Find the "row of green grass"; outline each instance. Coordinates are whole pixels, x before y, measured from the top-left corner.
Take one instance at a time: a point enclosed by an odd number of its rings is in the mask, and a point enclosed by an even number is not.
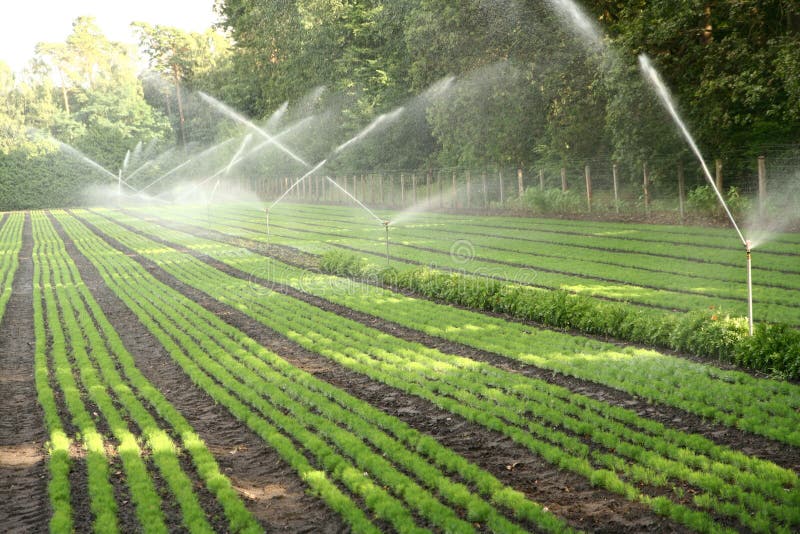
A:
[[[581,294],[648,306],[686,311],[713,308],[737,315],[746,315],[744,268],[740,284],[687,277],[598,264],[592,269],[569,259],[546,258],[524,253],[515,264],[505,264],[511,254],[519,257],[521,253],[493,251],[460,240],[457,228],[451,239],[431,240],[423,233],[410,240],[391,240],[390,251],[396,268],[403,270],[420,265],[433,265],[440,268],[489,276],[523,284],[552,289],[558,288]],[[314,231],[306,224],[284,220],[278,224],[272,216],[270,242],[294,247],[315,254],[321,254],[332,246],[353,250],[376,263],[385,263],[385,246],[383,229],[364,227],[361,233],[351,229],[347,232]],[[264,242],[267,240],[263,218],[256,214],[243,220],[238,208],[221,208],[214,208],[212,217],[196,209],[170,210],[167,217]],[[759,287],[756,293],[758,319],[800,325],[800,308],[794,305],[791,291],[769,287]],[[466,248],[467,259],[453,253],[454,246]],[[573,267],[584,275],[572,272]]]
[[[593,236],[570,237],[568,243],[543,236],[536,240],[520,231],[507,231],[507,234],[470,232],[466,223],[429,225],[411,223],[391,228],[390,235],[398,242],[420,247],[449,251],[454,241],[461,239],[470,242],[478,259],[506,262],[589,277],[595,276],[647,287],[656,287],[731,298],[742,298],[745,253],[743,248],[734,255],[737,261],[725,262],[712,261],[720,252],[712,248],[689,250],[673,245],[673,251],[681,252],[665,258],[627,249],[616,249],[613,243],[598,243],[599,239]],[[800,257],[772,255],[768,257],[762,255],[754,267],[754,288],[760,300],[770,303],[793,303],[791,292],[800,290]],[[313,232],[373,240],[379,229],[375,224],[365,225],[363,221],[331,216],[315,207],[301,206],[271,218],[273,226],[295,229],[307,228]],[[243,211],[238,214],[229,214],[232,220],[259,224],[260,214],[254,211]]]
[[[19,212],[14,212],[0,218],[0,321],[3,317],[7,303],[11,296],[13,280],[19,265],[19,255],[22,245],[22,233],[25,216]]]
[[[288,296],[273,293],[263,286],[264,294],[252,291],[252,282],[227,275],[187,255],[133,233],[98,216],[86,214],[81,216],[184,282],[232,306],[313,351],[351,369],[425,399],[466,418],[507,435],[556,465],[586,477],[589,481],[646,505],[698,531],[725,530],[715,517],[729,517],[758,532],[790,531],[800,520],[794,508],[800,501],[800,489],[794,472],[717,445],[700,436],[673,431],[621,408],[613,407],[559,387],[484,364],[420,346],[325,311]],[[696,493],[691,506],[650,494],[646,487],[669,488],[678,485],[689,485]],[[244,257],[246,252],[229,250],[219,258]],[[206,243],[199,245],[207,253],[218,244]],[[157,228],[160,236],[177,235]]]
[[[146,324],[193,380],[267,441],[297,470],[299,475],[358,532],[375,532],[372,520],[388,521],[399,532],[416,532],[430,528],[453,532],[472,532],[476,521],[494,532],[524,532],[524,524],[549,531],[562,531],[568,526],[519,493],[501,485],[494,477],[395,419],[297,369],[196,304],[152,278],[139,264],[112,248],[71,217],[61,214],[57,215],[77,244],[102,272],[107,283]],[[157,257],[163,251],[157,246],[152,251]],[[153,306],[153,298],[167,305]]]
[[[35,212],[32,216],[35,247],[34,260],[37,273],[35,318],[38,351],[45,352],[46,338],[53,340],[48,354],[37,354],[37,372],[41,374],[41,390],[51,388],[46,376],[53,376],[59,390],[86,454],[88,490],[94,531],[114,532],[119,530],[118,511],[126,503],[118,503],[110,480],[109,451],[113,450],[120,459],[125,482],[142,532],[168,532],[163,503],[153,477],[158,476],[169,489],[169,497],[177,502],[184,528],[190,532],[214,532],[193,488],[193,481],[180,464],[180,446],[190,455],[200,477],[219,500],[230,522],[230,530],[256,532],[262,530],[219,469],[213,457],[185,420],[142,375],[111,325],[86,287],[60,239],[45,215]],[[51,494],[60,498],[51,500],[53,511],[51,531],[69,531],[73,522],[68,500],[62,497],[71,490],[63,475],[62,447],[52,450],[59,456],[50,460],[58,465],[51,479]],[[50,430],[61,442],[64,425],[57,421],[52,391],[43,391],[42,404]],[[151,410],[172,424],[171,433],[179,437],[179,445],[166,429],[160,427]],[[97,422],[99,417],[104,421],[102,428]]]
[[[492,215],[482,216],[443,213],[423,209],[417,211],[377,210],[379,214],[412,222],[437,223],[479,224],[496,228],[504,228],[525,231],[543,230],[562,233],[574,232],[577,221],[581,232],[599,237],[606,237],[655,243],[692,244],[704,247],[712,246],[733,251],[741,251],[742,244],[732,227],[718,227],[599,221],[578,221],[570,219]],[[745,225],[743,229],[745,237],[756,240],[759,249],[766,253],[782,254],[788,251],[800,255],[800,235],[796,233],[762,230]],[[281,202],[277,208],[288,206],[292,208],[305,205],[330,214],[345,214],[367,220],[369,216],[361,209],[353,205],[346,206],[299,204]]]
[[[551,331],[466,310],[442,305],[344,278],[306,271],[243,249],[173,230],[135,218],[104,212],[109,216],[154,236],[165,237],[206,254],[244,272],[270,279],[356,310],[374,315],[426,333],[537,366],[606,385],[652,401],[673,406],[729,426],[733,426],[795,446],[800,446],[800,387],[792,383],[756,378],[744,372],[727,370],[642,348],[618,346],[589,338]]]

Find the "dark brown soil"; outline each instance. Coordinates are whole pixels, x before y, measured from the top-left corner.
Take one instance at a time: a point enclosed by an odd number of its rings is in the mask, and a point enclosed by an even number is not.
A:
[[[755,434],[714,423],[691,413],[669,406],[650,402],[612,388],[515,361],[500,355],[484,351],[429,335],[328,301],[270,281],[264,282],[269,288],[374,328],[380,329],[397,337],[446,352],[489,363],[497,367],[547,381],[601,401],[635,411],[638,415],[661,422],[665,426],[689,433],[700,434],[720,444],[776,463],[800,473],[800,450]],[[284,247],[268,247],[236,238],[236,244],[258,253],[271,255],[294,265],[305,266],[314,265],[313,259],[302,253],[295,260],[292,250]],[[253,275],[236,270],[209,257],[181,247],[177,244],[161,241],[196,257],[233,276],[253,281]],[[158,223],[184,230],[194,229],[194,233],[210,239],[230,241],[230,236],[196,227],[188,227],[157,220]],[[739,370],[735,366],[722,364],[721,367]],[[695,357],[691,359],[705,363],[710,363]]]
[[[126,306],[105,284],[96,268],[79,251],[57,222],[56,227],[70,254],[77,264],[83,280],[122,339],[124,345],[136,359],[138,367],[145,375],[186,418],[214,455],[222,472],[229,477],[251,511],[263,523],[265,532],[284,532],[335,533],[348,531],[340,518],[316,498],[306,494],[307,488],[288,465],[256,435],[191,382],[158,341]],[[211,494],[201,495],[201,503],[207,509],[217,507]]]
[[[466,458],[486,469],[505,483],[514,487],[569,521],[578,528],[596,532],[677,532],[685,529],[669,520],[658,516],[647,508],[604,490],[592,487],[584,478],[558,469],[501,434],[486,429],[438,408],[429,402],[376,382],[310,352],[240,312],[177,280],[150,261],[137,255],[116,241],[107,237],[106,241],[137,260],[155,277],[216,314],[289,362],[395,416],[417,429],[427,433]],[[247,279],[248,275],[223,266],[200,254],[194,255],[235,276]],[[337,313],[357,320],[359,315],[351,310],[335,308]],[[322,301],[314,303],[325,309],[332,309],[332,304]],[[392,326],[387,331],[405,337]]]
[[[41,412],[38,405],[34,379],[34,352],[35,340],[33,322],[32,284],[33,278],[32,251],[32,239],[30,217],[26,216],[23,232],[23,243],[19,258],[19,266],[12,285],[12,292],[0,325],[0,412],[0,529],[7,532],[46,532],[48,527],[48,515],[47,476],[44,445],[47,438]]]

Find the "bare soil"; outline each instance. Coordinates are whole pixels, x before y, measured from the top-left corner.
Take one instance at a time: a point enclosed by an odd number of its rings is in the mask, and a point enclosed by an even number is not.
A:
[[[35,341],[33,320],[32,284],[33,280],[31,218],[26,216],[23,232],[23,244],[19,256],[19,266],[12,285],[12,291],[0,327],[0,527],[3,531],[18,532],[43,532],[47,530],[48,520],[47,474],[44,445],[47,438],[41,412],[37,403],[34,376],[34,351]]]

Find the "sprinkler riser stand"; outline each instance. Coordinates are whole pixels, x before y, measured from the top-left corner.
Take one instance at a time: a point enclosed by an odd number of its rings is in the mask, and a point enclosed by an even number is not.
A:
[[[386,253],[387,265],[390,264],[389,243],[389,227],[390,221],[386,220],[381,223],[384,225],[385,231]]]
[[[748,298],[747,302],[748,306],[748,324],[750,337],[754,332],[753,302],[752,279],[752,275],[751,244],[750,240],[746,240],[746,253],[747,275],[747,282]]]

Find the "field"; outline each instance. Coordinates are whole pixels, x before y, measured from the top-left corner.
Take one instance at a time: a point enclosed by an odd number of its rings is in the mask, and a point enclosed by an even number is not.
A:
[[[263,205],[238,205],[0,213],[0,524],[12,531],[371,532],[797,532],[800,528],[800,385],[688,355],[661,352],[650,347],[558,330],[319,271],[319,256],[333,249],[353,253],[376,269],[388,262],[385,226],[364,212],[344,207],[283,204],[271,211],[268,235]],[[398,273],[424,265],[545,290],[560,289],[647,311],[746,314],[744,250],[731,230],[423,213],[378,214],[390,220],[388,255]],[[800,327],[800,234],[780,234],[757,246],[753,254],[756,319]]]

